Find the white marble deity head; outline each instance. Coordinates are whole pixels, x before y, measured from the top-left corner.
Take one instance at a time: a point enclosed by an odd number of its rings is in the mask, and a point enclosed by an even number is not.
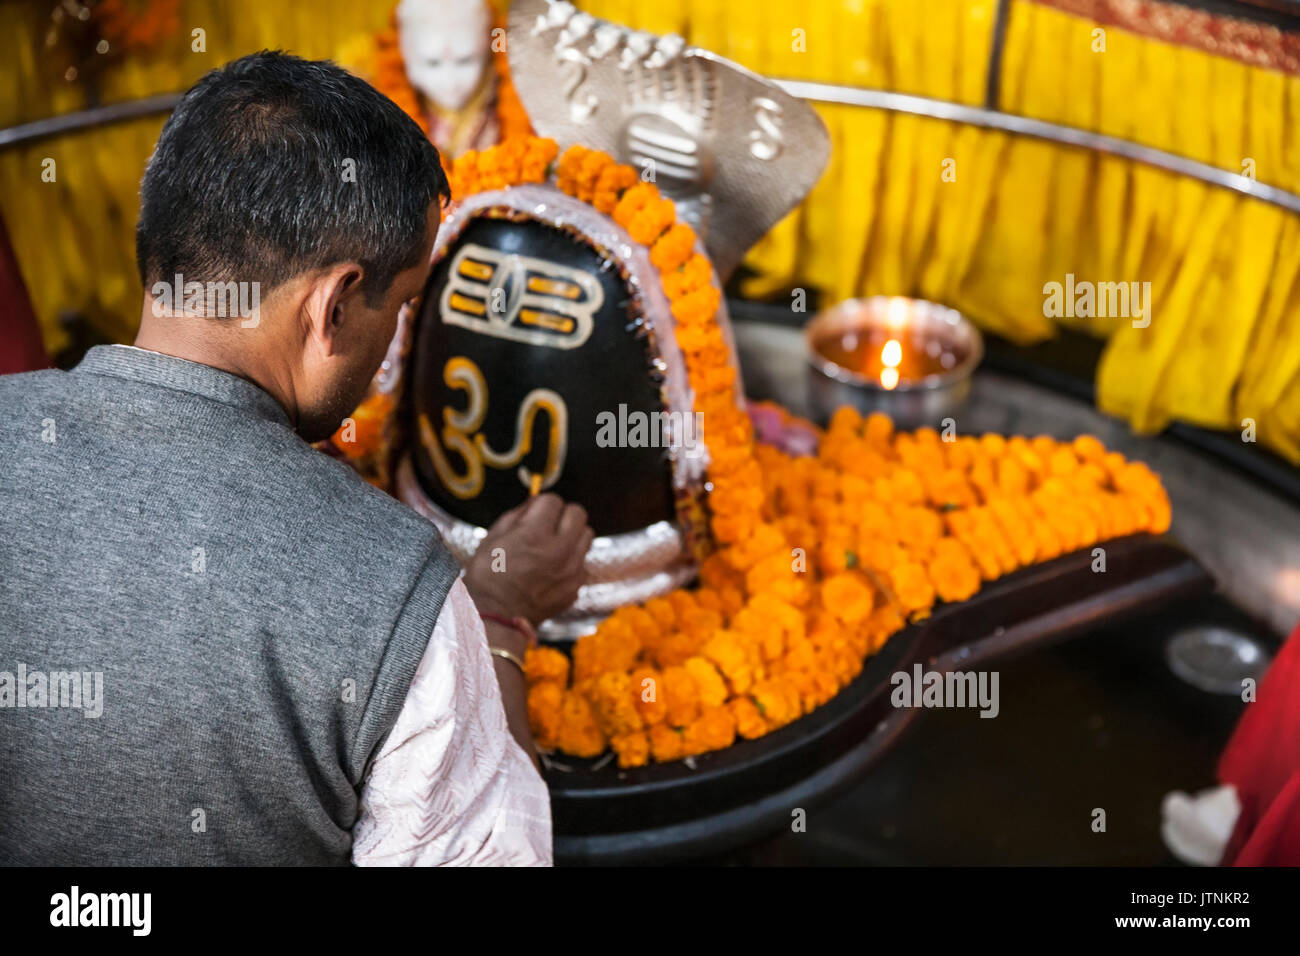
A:
[[[491,12],[485,0],[401,0],[396,10],[401,50],[409,80],[418,91],[442,109],[455,111],[463,108],[479,87],[488,64],[491,23]]]

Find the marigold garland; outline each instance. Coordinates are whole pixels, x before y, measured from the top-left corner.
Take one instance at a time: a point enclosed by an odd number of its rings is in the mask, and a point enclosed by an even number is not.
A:
[[[530,650],[526,659],[529,719],[539,748],[587,758],[612,748],[623,768],[684,758],[761,736],[823,705],[860,673],[865,660],[908,622],[926,616],[936,602],[968,599],[984,581],[1104,540],[1141,531],[1160,533],[1169,528],[1170,504],[1158,477],[1086,435],[1071,442],[992,435],[944,440],[932,429],[896,433],[888,417],[841,408],[833,417],[814,456],[795,456],[755,442],[750,417],[740,409],[730,356],[715,316],[721,299],[708,259],[695,251],[695,234],[654,186],[604,153],[573,145],[557,162],[554,181],[559,189],[606,212],[649,250],[669,301],[707,446],[710,527],[718,549],[701,563],[700,586],[620,609],[573,645],[571,658],[551,646]],[[451,170],[453,197],[546,179],[557,151],[554,141],[527,137],[457,158]]]
[[[504,48],[498,50],[493,48],[493,67],[498,77],[497,96],[497,113],[500,140],[505,141],[519,137],[526,137],[532,135],[533,131],[529,118],[516,90],[509,67],[509,62]],[[504,29],[507,20],[502,14],[496,18],[496,28]],[[505,35],[494,33],[494,37]]]

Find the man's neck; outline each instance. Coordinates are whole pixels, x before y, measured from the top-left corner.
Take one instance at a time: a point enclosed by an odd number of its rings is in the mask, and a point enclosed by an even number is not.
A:
[[[297,402],[292,377],[286,370],[277,373],[270,363],[262,362],[257,349],[247,349],[245,353],[236,354],[234,350],[212,340],[214,336],[194,334],[176,334],[175,330],[160,328],[158,323],[205,322],[203,318],[191,317],[176,318],[165,316],[158,319],[146,314],[142,319],[139,331],[134,343],[135,347],[195,362],[233,374],[259,387],[277,401],[296,427],[297,421]]]

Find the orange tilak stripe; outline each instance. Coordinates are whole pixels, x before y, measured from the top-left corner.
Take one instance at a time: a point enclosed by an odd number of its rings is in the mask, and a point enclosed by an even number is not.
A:
[[[449,305],[454,309],[476,315],[481,316],[485,314],[486,308],[485,303],[481,300],[468,297],[458,293],[452,293],[449,299]]]
[[[573,320],[569,318],[529,309],[522,309],[519,315],[520,321],[524,324],[538,327],[567,334],[573,331],[575,324]]]

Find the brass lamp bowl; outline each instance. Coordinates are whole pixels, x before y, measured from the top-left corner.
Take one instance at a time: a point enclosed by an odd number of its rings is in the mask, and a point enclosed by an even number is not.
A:
[[[825,421],[840,405],[851,405],[864,414],[879,411],[889,415],[898,428],[939,427],[943,419],[956,413],[970,393],[971,376],[984,354],[982,335],[968,319],[953,309],[927,301],[902,297],[877,296],[844,301],[817,314],[805,327],[811,405],[816,416]]]

